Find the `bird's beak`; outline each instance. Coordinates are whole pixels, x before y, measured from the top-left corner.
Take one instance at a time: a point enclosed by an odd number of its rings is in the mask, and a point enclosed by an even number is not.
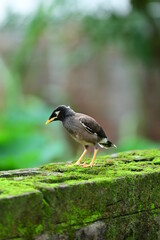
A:
[[[47,120],[45,124],[47,125],[56,119],[58,117],[54,117],[52,118],[48,120]]]

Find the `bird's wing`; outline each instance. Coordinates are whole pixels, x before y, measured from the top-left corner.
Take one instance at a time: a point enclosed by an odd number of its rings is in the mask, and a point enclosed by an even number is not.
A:
[[[92,134],[95,134],[99,136],[100,137],[105,138],[106,136],[103,130],[99,124],[92,118],[86,115],[82,116],[81,117],[80,115],[79,120],[81,124],[85,129],[87,131]]]
[[[88,122],[87,124],[83,122],[85,121],[82,119],[80,119],[80,122],[85,129],[90,133],[92,134],[96,134],[96,132],[92,129],[94,128],[89,127],[89,126]]]

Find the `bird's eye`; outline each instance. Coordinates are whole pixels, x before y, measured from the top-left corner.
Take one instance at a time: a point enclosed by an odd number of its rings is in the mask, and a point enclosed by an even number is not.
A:
[[[57,111],[55,113],[57,117],[59,115],[60,111]]]

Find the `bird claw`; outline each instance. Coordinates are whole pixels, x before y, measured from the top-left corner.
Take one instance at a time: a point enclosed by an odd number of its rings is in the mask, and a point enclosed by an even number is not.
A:
[[[88,167],[89,165],[85,163],[77,163],[76,161],[75,165],[77,166]]]
[[[75,165],[78,166],[82,166],[84,168],[91,167],[91,168],[96,164],[92,164],[90,163],[91,164],[81,163],[83,164],[79,163],[76,162]]]
[[[75,163],[74,165],[79,166],[83,166],[85,164],[83,163],[84,164],[79,163]]]
[[[95,164],[85,164],[85,162],[82,166],[85,168],[90,167],[92,168]]]
[[[94,164],[90,164],[89,165],[91,168],[96,165]]]
[[[75,165],[78,166],[83,166],[87,164],[84,163],[80,163],[76,162]]]
[[[75,163],[74,165],[79,166],[80,164],[79,163]]]
[[[86,168],[90,165],[88,164],[84,163],[82,166],[84,168]]]

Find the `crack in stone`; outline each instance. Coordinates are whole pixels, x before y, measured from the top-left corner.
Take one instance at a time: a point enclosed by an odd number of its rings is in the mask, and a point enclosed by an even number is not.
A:
[[[129,216],[133,216],[137,214],[145,213],[149,213],[148,214],[155,210],[160,210],[160,208],[154,208],[152,209],[148,210],[150,209],[146,210],[144,208],[144,210],[133,212],[119,215],[111,217],[114,219],[115,218],[125,217]]]

